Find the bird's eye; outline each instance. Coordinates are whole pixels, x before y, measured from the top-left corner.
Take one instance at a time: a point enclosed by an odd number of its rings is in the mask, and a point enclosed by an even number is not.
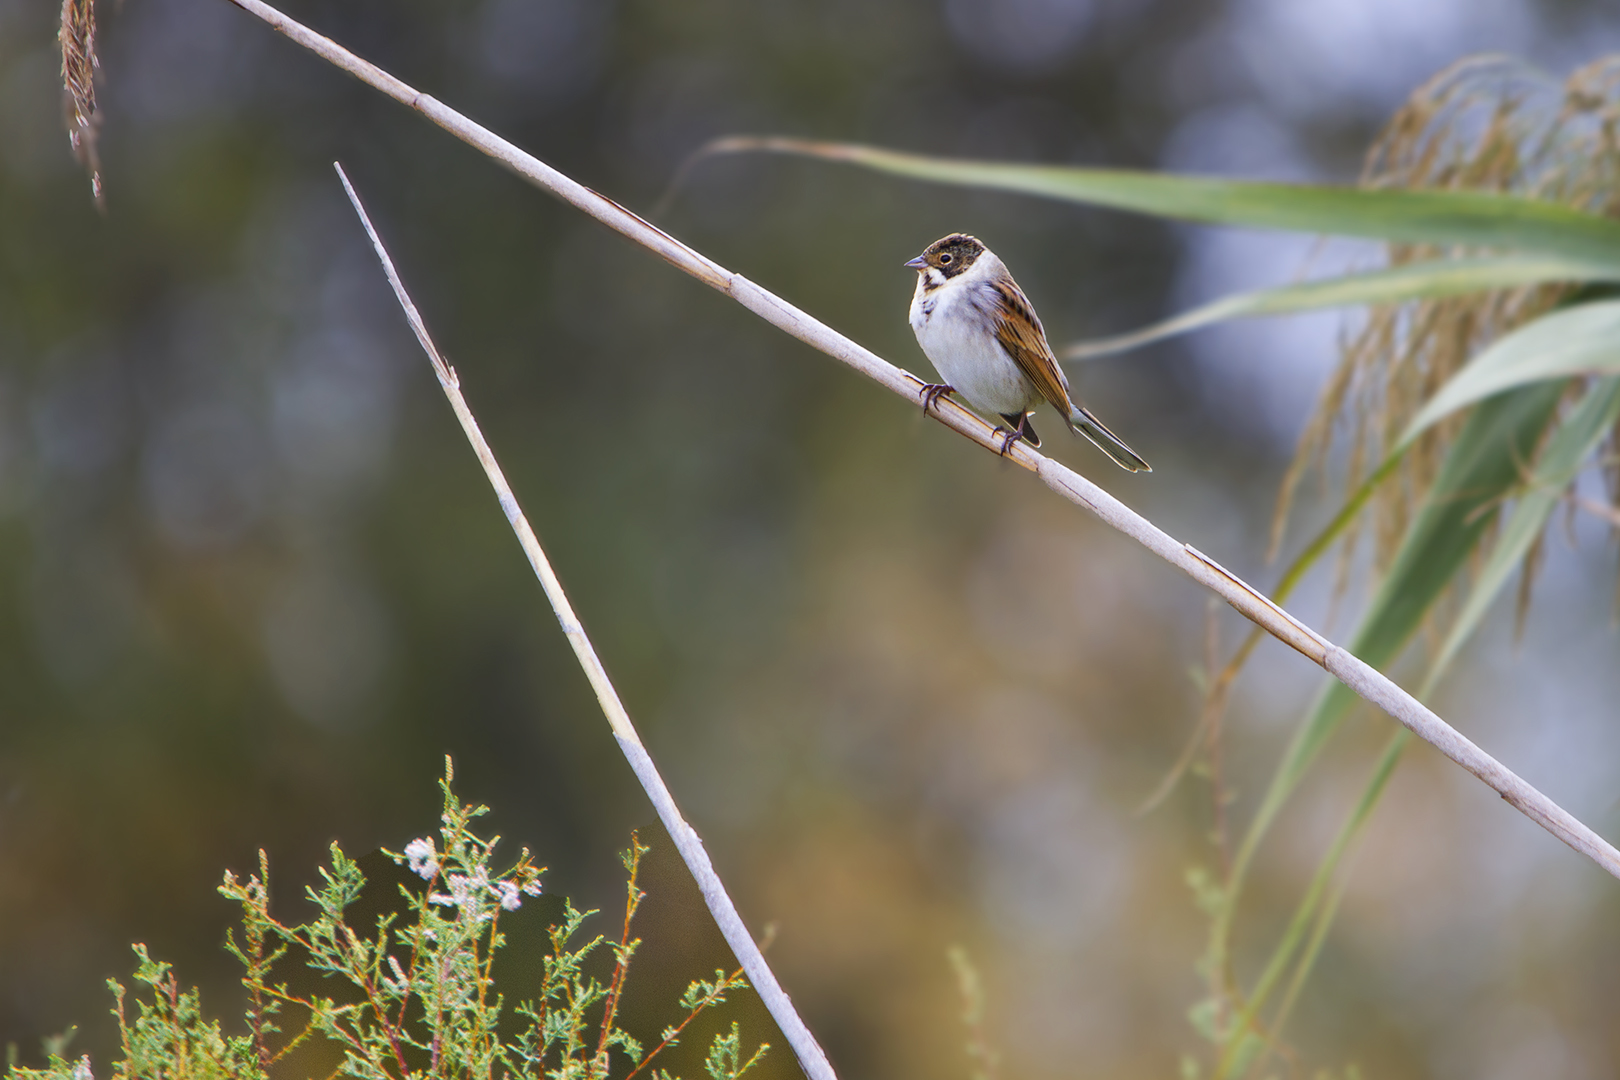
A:
[[[953,258],[952,254],[947,253],[939,255],[938,260],[942,265],[950,263]]]

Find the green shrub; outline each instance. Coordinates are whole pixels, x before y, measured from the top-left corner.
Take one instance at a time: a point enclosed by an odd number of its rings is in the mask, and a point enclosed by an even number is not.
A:
[[[229,933],[225,948],[242,963],[248,1001],[243,1035],[225,1035],[217,1020],[205,1019],[196,989],[182,993],[173,971],[137,943],[136,991],[131,1021],[124,984],[109,979],[122,1046],[111,1080],[270,1080],[282,1073],[308,1075],[307,1059],[288,1057],[299,1050],[336,1060],[329,1076],[368,1080],[603,1080],[646,1073],[651,1080],[674,1080],[665,1070],[648,1067],[660,1051],[675,1045],[693,1019],[748,983],[739,971],[692,982],[679,1001],[686,1018],[665,1030],[650,1053],[615,1021],[637,940],[630,937],[631,921],[644,894],[636,885],[640,858],[648,849],[634,837],[622,857],[628,875],[624,935],[615,943],[598,934],[576,947],[573,943],[593,911],[581,912],[566,900],[549,928],[538,993],[509,1010],[494,980],[495,955],[507,943],[500,918],[541,895],[540,874],[526,848],[504,872],[491,868],[498,837],[482,839],[471,828],[487,807],[461,804],[452,791],[453,770],[447,758],[439,843],[426,836],[383,855],[416,876],[396,887],[403,902],[361,927],[356,912],[366,876],[334,841],[320,887],[305,890],[319,914],[304,924],[285,924],[270,913],[268,859],[261,850],[259,872],[242,881],[227,871],[220,892],[242,905],[241,934]],[[766,1043],[747,1056],[735,1022],[712,1041],[704,1068],[713,1080],[737,1080],[764,1056]],[[7,1080],[95,1080],[90,1056],[67,1059],[64,1040],[55,1040],[43,1070],[10,1065]],[[592,956],[605,944],[614,958],[606,984],[590,972]]]

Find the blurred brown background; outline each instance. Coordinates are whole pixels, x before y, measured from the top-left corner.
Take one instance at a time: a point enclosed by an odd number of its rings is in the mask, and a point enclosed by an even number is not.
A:
[[[1132,814],[1175,757],[1195,718],[1206,597],[1164,565],[904,405],[526,185],[220,0],[134,0],[101,9],[106,217],[96,214],[62,131],[52,5],[0,0],[0,1038],[37,1063],[39,1039],[75,1023],[101,1071],[114,1050],[103,978],[130,971],[129,941],[145,941],[227,1018],[239,1008],[217,879],[269,849],[285,916],[333,837],[356,855],[433,829],[442,755],[455,755],[461,794],[494,805],[493,828],[549,863],[548,888],[610,910],[621,901],[616,851],[635,825],[657,844],[643,929],[648,985],[681,984],[725,961],[395,307],[329,167],[342,158],[367,202],[667,778],[753,926],[778,925],[772,961],[845,1076],[967,1076],[947,946],[964,943],[988,979],[991,1033],[1012,1076],[1167,1076],[1201,1044],[1187,1022],[1204,931],[1183,874],[1210,861],[1208,787],[1193,779],[1153,816]],[[614,198],[645,211],[705,138],[744,130],[858,140],[951,154],[1348,182],[1370,135],[1416,83],[1466,52],[1506,50],[1561,73],[1620,45],[1620,12],[1604,0],[693,0],[495,0],[437,3],[292,3],[290,13]],[[1620,889],[1448,764],[1417,750],[1402,767],[1359,854],[1342,914],[1290,1033],[1304,1062],[1385,1077],[1604,1077],[1620,1071]],[[914,276],[899,264],[947,230],[972,230],[1009,261],[1058,342],[1124,330],[1201,299],[1294,275],[1309,241],[1177,227],[1047,202],[902,183],[820,163],[745,157],[701,164],[659,223],[912,371],[928,371],[904,320]],[[1073,370],[1081,395],[1157,469],[1132,478],[1046,420],[1049,447],[1165,527],[1261,585],[1273,492],[1335,344],[1338,320],[1328,315],[1244,326]],[[1436,702],[1441,712],[1599,831],[1620,835],[1613,555],[1591,523],[1555,545],[1521,646],[1502,611]],[[1301,794],[1262,860],[1240,938],[1249,977],[1362,780],[1389,722],[1363,711]],[[1245,676],[1229,722],[1228,763],[1245,813],[1318,678],[1305,661],[1268,644]],[[1332,634],[1354,617],[1321,582],[1293,607]],[[630,1019],[647,1036],[673,1019],[664,993]],[[744,1036],[773,1038],[772,1075],[793,1075],[788,1050],[755,1016]]]

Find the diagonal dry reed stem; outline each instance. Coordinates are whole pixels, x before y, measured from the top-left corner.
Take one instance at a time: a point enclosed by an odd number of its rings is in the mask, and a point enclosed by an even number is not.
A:
[[[1620,851],[1466,738],[1384,675],[1314,631],[1191,545],[1179,542],[1084,477],[1019,442],[1006,456],[1037,475],[1053,491],[1085,508],[1219,596],[1269,634],[1298,651],[1497,791],[1505,800],[1612,875],[1620,879]],[[763,288],[725,268],[615,202],[577,182],[432,98],[257,0],[229,0],[304,47],[411,108],[540,187],[730,297],[761,318],[915,403],[925,382],[890,363]],[[1002,443],[990,425],[946,397],[929,407],[929,415],[953,430],[995,452]],[[651,765],[639,743],[619,736],[638,771]],[[572,640],[578,623],[564,607],[558,613]],[[586,670],[601,669],[592,652]],[[502,504],[516,512],[507,495]]]
[[[646,749],[538,541],[460,391],[458,377],[437,350],[418,311],[406,291],[385,248],[341,166],[335,165],[345,190],[370,239],[387,278],[405,312],[407,321],[430,359],[436,375],[497,496],[499,503],[545,592],[623,752],[699,886],[701,894],[754,989],[758,992],[812,1080],[837,1080],[830,1064],[775,978],[718,877],[696,832],[685,822]]]

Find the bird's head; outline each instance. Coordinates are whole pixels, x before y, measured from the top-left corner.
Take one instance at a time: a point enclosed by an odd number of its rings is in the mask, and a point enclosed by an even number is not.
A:
[[[933,277],[932,271],[936,271],[941,281],[950,279],[968,270],[987,249],[977,238],[963,233],[953,233],[934,242],[920,255],[908,261],[903,265]]]

